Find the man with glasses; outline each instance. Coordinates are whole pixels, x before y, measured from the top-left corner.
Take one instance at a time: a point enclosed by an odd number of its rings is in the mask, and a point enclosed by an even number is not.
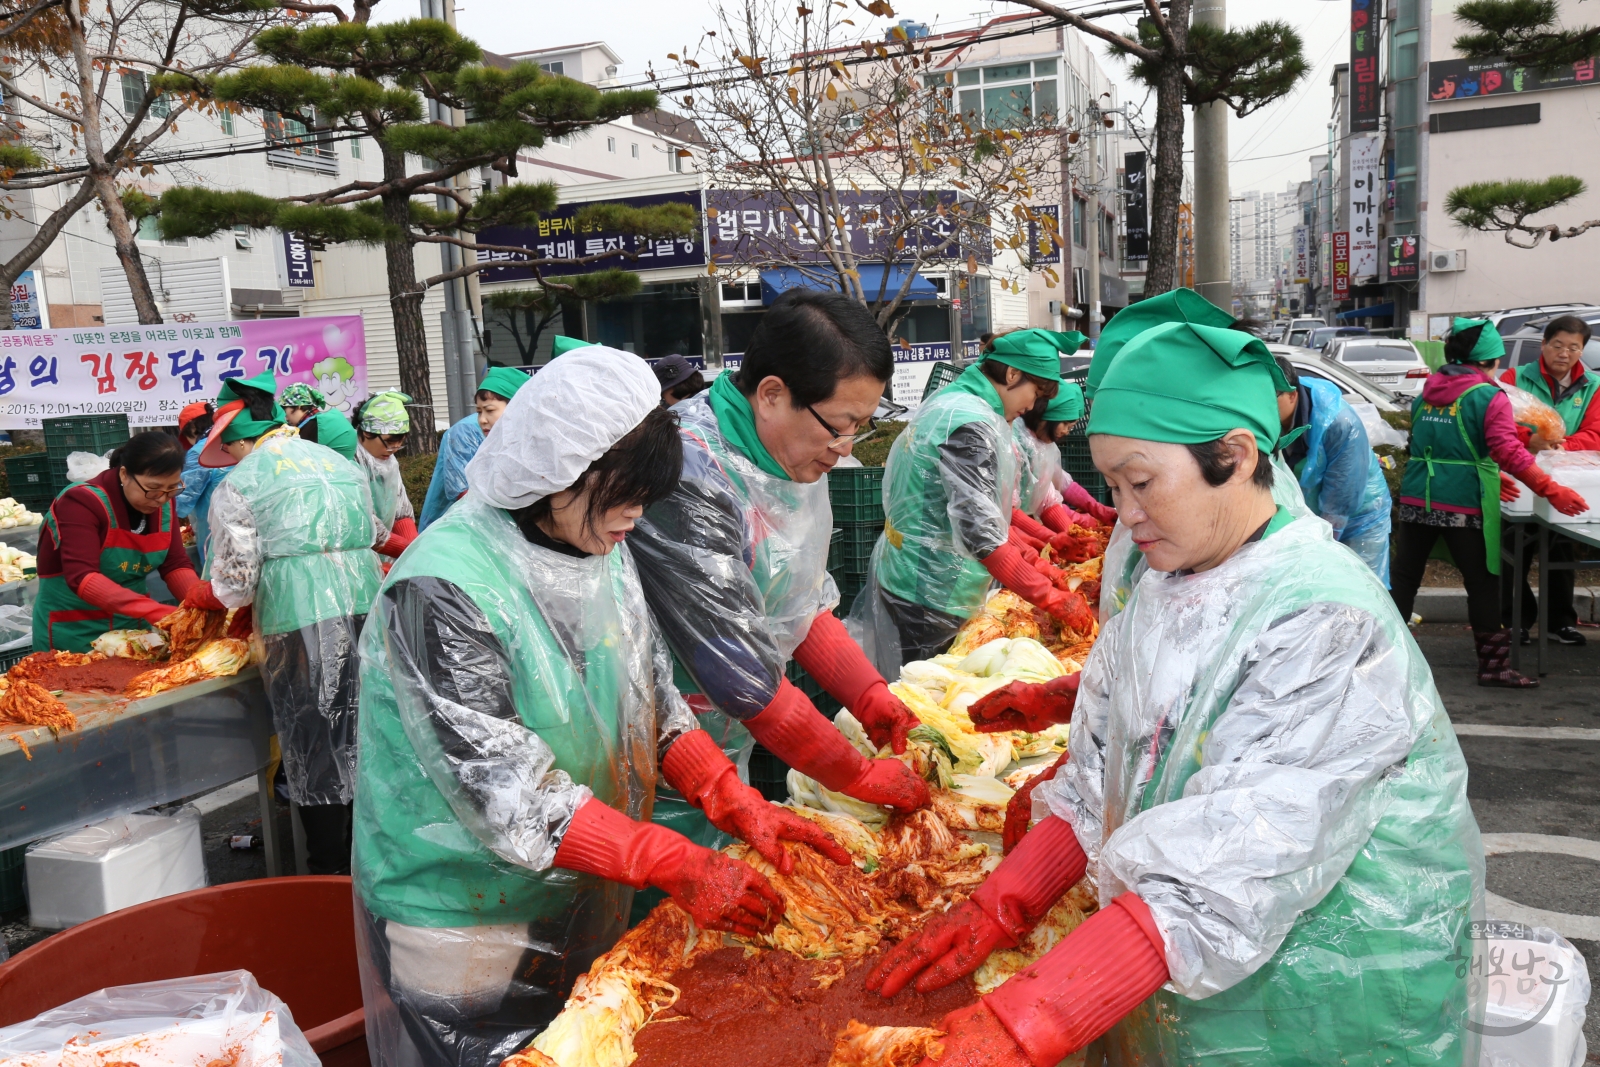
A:
[[[1600,386],[1600,377],[1586,369],[1581,358],[1592,333],[1588,323],[1572,314],[1553,318],[1544,329],[1539,360],[1502,373],[1500,380],[1528,391],[1555,409],[1563,420],[1567,436],[1559,443],[1548,442],[1536,433],[1529,438],[1528,447],[1533,452],[1556,448],[1572,451],[1600,451],[1600,404],[1593,403]],[[1576,626],[1577,616],[1573,599],[1575,572],[1559,569],[1541,577],[1541,587],[1548,599],[1549,636],[1566,645],[1584,645],[1586,640]],[[1553,534],[1550,551],[1551,562],[1571,562],[1574,558],[1574,541]],[[1533,618],[1538,607],[1526,577],[1532,559],[1526,559],[1520,580],[1524,619]],[[1513,590],[1510,572],[1502,573],[1502,616],[1506,625],[1510,624]],[[1525,627],[1520,638],[1525,645],[1530,641]]]

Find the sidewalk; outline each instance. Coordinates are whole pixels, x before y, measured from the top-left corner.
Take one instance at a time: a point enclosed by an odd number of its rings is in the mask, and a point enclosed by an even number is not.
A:
[[[1468,622],[1466,595],[1464,587],[1438,586],[1424,586],[1419,589],[1413,610],[1427,623],[1464,623]],[[1579,622],[1600,625],[1600,586],[1575,588],[1574,600]],[[1528,619],[1527,626],[1533,628],[1534,620]],[[1536,596],[1540,590],[1535,585],[1533,589]]]

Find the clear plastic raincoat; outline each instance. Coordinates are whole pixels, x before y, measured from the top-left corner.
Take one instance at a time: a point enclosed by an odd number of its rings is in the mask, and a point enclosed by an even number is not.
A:
[[[1310,398],[1309,422],[1303,449],[1288,452],[1308,508],[1331,525],[1334,539],[1355,551],[1387,587],[1389,583],[1389,555],[1391,500],[1380,462],[1371,447],[1362,422],[1333,383],[1307,376],[1300,381],[1300,387]]]
[[[683,430],[684,466],[677,490],[648,509],[629,538],[652,612],[676,659],[680,690],[704,695],[715,710],[700,721],[737,765],[746,766],[752,741],[739,722],[757,715],[774,699],[788,663],[818,614],[836,607],[840,595],[826,565],[833,523],[826,479],[804,485],[765,470],[750,454],[758,446],[742,440],[739,428],[721,426],[707,391],[675,405]],[[655,819],[707,846],[725,842],[701,813],[669,789],[662,789]]]
[[[1105,904],[1121,892],[1135,891],[1151,909],[1162,934],[1171,981],[1109,1032],[1108,1054],[1115,1065],[1227,1064],[1231,1067],[1477,1063],[1468,1021],[1469,921],[1482,917],[1483,852],[1466,794],[1466,766],[1427,664],[1381,585],[1356,556],[1334,545],[1326,522],[1280,510],[1264,537],[1213,570],[1181,577],[1145,571],[1122,612],[1106,625],[1086,665],[1072,724],[1069,763],[1034,793],[1034,815],[1057,814],[1074,825]]]
[[[1005,419],[998,393],[976,363],[922,405],[890,449],[884,478],[885,528],[872,553],[868,584],[852,609],[850,626],[869,658],[886,678],[897,677],[904,658],[903,635],[913,635],[921,648],[941,648],[986,601],[993,579],[979,561],[1004,544],[1009,533],[1011,508],[1018,492],[1020,461],[1015,435]]]
[[[1060,446],[1042,441],[1018,418],[1012,423],[1014,436],[1020,458],[1018,500],[1019,509],[1037,519],[1050,507],[1064,503],[1062,489],[1071,482],[1071,476],[1062,468]]]
[[[397,520],[414,517],[414,511],[405,488],[398,460],[394,455],[380,460],[365,448],[358,445],[355,451],[357,462],[368,478],[373,507],[373,545],[382,545],[388,538]]]
[[[424,530],[460,498],[467,488],[465,469],[483,442],[485,436],[474,413],[456,421],[442,436],[436,462],[418,521],[418,530]]]
[[[494,1067],[555,1018],[575,979],[625,930],[633,888],[551,864],[575,813],[592,796],[637,820],[651,817],[659,755],[697,723],[671,682],[671,657],[653,626],[627,546],[592,557],[522,530],[512,512],[567,486],[660,402],[654,376],[638,357],[597,347],[567,356],[542,389],[523,389],[467,470],[471,491],[414,542],[390,569],[363,635],[360,786],[356,803],[354,873],[369,1040],[379,1067],[417,1063]]]
[[[291,427],[281,427],[260,439],[253,452],[233,467],[214,492],[210,513],[210,551],[206,569],[217,598],[232,609],[253,603],[254,622],[266,648],[262,670],[284,759],[289,799],[300,805],[349,804],[354,786],[357,696],[356,641],[379,584],[379,564],[371,549],[372,509],[367,483],[360,471],[326,446],[300,440]]]

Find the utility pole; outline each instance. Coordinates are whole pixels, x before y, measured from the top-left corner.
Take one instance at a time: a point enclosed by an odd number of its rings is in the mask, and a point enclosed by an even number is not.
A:
[[[1228,104],[1219,101],[1196,108],[1194,114],[1194,174],[1195,290],[1217,306],[1231,313],[1231,296],[1228,138]],[[1214,26],[1222,31],[1227,27],[1225,0],[1194,0],[1193,24]]]

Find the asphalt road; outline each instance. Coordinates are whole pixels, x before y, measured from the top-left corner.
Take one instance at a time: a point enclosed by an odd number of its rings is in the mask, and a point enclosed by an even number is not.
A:
[[[1600,920],[1600,859],[1570,854],[1573,850],[1600,854],[1600,699],[1600,630],[1587,630],[1592,643],[1582,648],[1549,647],[1546,671],[1538,688],[1518,691],[1478,687],[1470,632],[1464,625],[1426,624],[1417,628],[1416,639],[1433,667],[1439,692],[1456,726],[1469,768],[1468,796],[1481,831],[1486,835],[1544,835],[1538,840],[1521,842],[1515,850],[1490,855],[1487,862],[1487,890],[1503,899],[1544,911]],[[1568,930],[1560,930],[1586,958],[1592,987],[1600,989],[1600,941],[1571,936]],[[1591,998],[1585,1029],[1591,1065],[1600,1064],[1600,998]],[[1523,672],[1533,673],[1535,648],[1523,648]],[[1499,915],[1490,907],[1489,918],[1513,917]]]

